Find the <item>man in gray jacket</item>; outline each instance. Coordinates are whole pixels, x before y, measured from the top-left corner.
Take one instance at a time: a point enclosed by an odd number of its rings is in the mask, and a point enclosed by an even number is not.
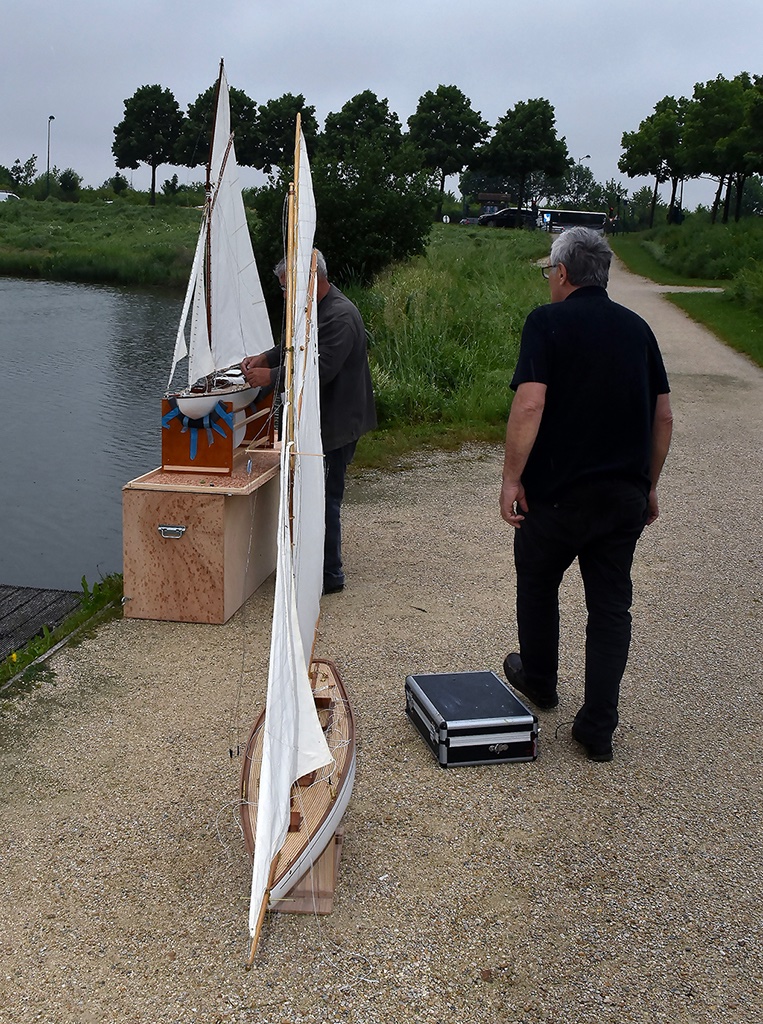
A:
[[[377,425],[375,406],[368,357],[365,327],[359,310],[342,292],[329,282],[324,256],[317,250],[317,311],[321,426],[326,478],[326,510],[323,585],[324,594],[342,591],[345,581],[341,553],[341,506],[344,494],[346,469],[353,459],[358,439]],[[264,353],[246,358],[241,365],[247,381],[253,386],[277,386],[281,370],[282,347],[276,346]],[[283,285],[285,278],[285,265],[283,260],[274,271]]]

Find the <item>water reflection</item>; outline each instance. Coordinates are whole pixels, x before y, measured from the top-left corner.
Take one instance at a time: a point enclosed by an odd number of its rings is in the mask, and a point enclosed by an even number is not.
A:
[[[181,305],[180,299],[105,287],[0,279],[0,364],[2,371],[0,478],[3,482],[0,584],[78,589],[83,573],[90,582],[121,568],[121,486],[132,478],[157,466],[160,456],[160,399],[166,385]]]

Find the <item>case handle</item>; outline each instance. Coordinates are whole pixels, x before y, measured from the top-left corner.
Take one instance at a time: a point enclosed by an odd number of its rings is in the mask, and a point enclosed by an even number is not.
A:
[[[182,525],[168,525],[164,524],[157,527],[159,534],[165,539],[180,539],[186,531],[187,527]]]

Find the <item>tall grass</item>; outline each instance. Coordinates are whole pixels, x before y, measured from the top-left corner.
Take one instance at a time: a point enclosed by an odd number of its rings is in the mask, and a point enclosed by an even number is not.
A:
[[[648,275],[665,284],[681,283],[722,282],[730,280],[742,272],[760,266],[763,261],[763,218],[746,218],[738,223],[712,225],[706,216],[696,214],[691,216],[681,225],[666,225],[635,235],[619,236],[613,240],[613,248],[627,260],[639,247],[657,273]],[[657,274],[661,273],[670,279],[662,281]]]
[[[360,308],[371,336],[371,366],[381,428],[454,427],[479,435],[503,429],[510,404],[509,383],[518,352],[522,325],[529,310],[549,297],[536,263],[549,250],[548,236],[520,231],[492,231],[456,225],[434,227],[426,255],[392,268],[380,276],[369,290],[347,289]]]
[[[49,200],[45,202],[0,203],[0,274],[80,282],[162,286],[172,288],[185,288],[191,264],[200,220],[199,210],[173,206],[139,207],[123,202],[92,204],[70,204]]]

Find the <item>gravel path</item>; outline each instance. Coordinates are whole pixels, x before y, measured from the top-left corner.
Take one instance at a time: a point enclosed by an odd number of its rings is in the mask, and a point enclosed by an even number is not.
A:
[[[625,681],[613,764],[590,764],[570,739],[569,726],[581,696],[583,608],[580,581],[574,573],[564,583],[561,705],[542,715],[541,754],[534,764],[441,770],[404,716],[403,683],[408,672],[500,668],[504,654],[516,645],[510,532],[497,513],[501,452],[491,446],[422,455],[396,473],[354,475],[345,514],[349,585],[344,593],[324,599],[319,652],[337,659],[353,698],[359,725],[359,770],[350,808],[335,911],[328,917],[276,915],[268,921],[254,971],[244,972],[249,869],[235,813],[239,759],[228,752],[244,739],[264,693],[272,584],[268,582],[225,627],[117,620],[53,658],[54,675],[34,695],[3,709],[0,874],[0,1023],[188,1024],[192,1022],[403,1024],[620,1024],[640,1022],[759,1024],[761,1017],[761,616],[763,373],[688,320],[651,285],[616,268],[610,293],[645,314],[661,340],[674,391],[675,437],[662,488],[662,517],[644,536],[636,556],[633,652]]]

